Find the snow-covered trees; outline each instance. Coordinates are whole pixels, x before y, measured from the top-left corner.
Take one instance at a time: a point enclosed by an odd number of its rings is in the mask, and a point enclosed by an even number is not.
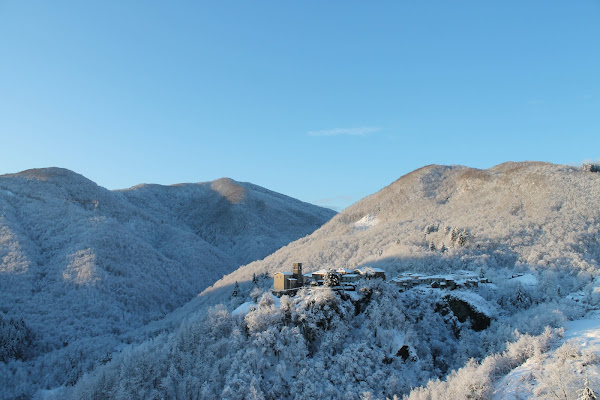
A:
[[[577,400],[597,400],[598,398],[598,393],[591,387],[589,378],[590,377],[586,376],[583,388],[579,389],[577,392],[578,397]]]
[[[548,349],[552,341],[556,339],[559,332],[548,329],[538,336],[521,335],[516,342],[508,344],[507,350],[500,354],[493,354],[478,362],[471,358],[465,366],[450,373],[445,380],[432,380],[424,387],[418,388],[410,393],[407,400],[436,399],[444,400],[465,399],[490,399],[494,386],[494,382],[497,377],[507,373],[512,369],[524,363],[527,359],[541,354]]]
[[[191,316],[185,309],[156,325],[165,330],[183,318],[193,319],[170,333],[112,356],[113,360],[98,368],[106,353],[87,347],[56,341],[56,359],[71,369],[72,355],[89,348],[85,355],[92,360],[69,376],[74,379],[95,367],[94,373],[79,379],[75,397],[85,398],[97,388],[108,397],[269,398],[273,386],[278,397],[293,398],[300,392],[306,398],[391,398],[408,394],[411,387],[421,386],[424,394],[435,386],[457,395],[485,395],[493,381],[511,368],[546,351],[531,338],[543,334],[546,326],[560,327],[566,319],[578,317],[600,291],[597,278],[600,256],[600,186],[597,176],[578,172],[570,167],[528,163],[502,165],[486,171],[474,171],[465,167],[427,167],[400,179],[381,192],[356,204],[311,236],[304,237],[263,260],[242,267],[194,300]],[[416,289],[398,293],[398,288],[375,279],[363,282],[362,290],[335,293],[324,288],[320,296],[301,290],[296,297],[273,298],[268,292],[273,282],[266,275],[301,260],[310,272],[326,265],[383,268],[390,278],[403,271],[441,275],[461,269],[483,272],[493,283],[472,289],[499,311],[489,328],[476,332],[452,312],[443,315],[436,308],[439,298],[435,291]],[[4,234],[8,258],[14,271],[35,270],[35,263],[27,264],[27,252],[19,253],[14,239]],[[103,311],[90,286],[78,289],[81,310],[90,315]],[[110,330],[120,331],[123,320],[139,315],[125,307],[107,323]],[[152,225],[138,216],[129,223],[147,233],[158,243],[172,231],[153,236]],[[112,257],[109,263],[96,265],[99,273],[107,272],[112,280],[118,274],[119,257]],[[0,365],[0,377],[28,377],[11,362]],[[246,300],[259,304],[245,315],[228,313]],[[169,247],[166,258],[177,258],[187,247]],[[516,272],[530,275],[532,282],[509,279]],[[57,374],[49,379],[49,387],[61,385],[63,376]],[[123,286],[115,286],[115,296],[129,301]],[[75,278],[79,264],[73,262],[67,276]],[[366,215],[375,215],[367,225],[355,225]],[[236,281],[239,285],[238,298],[229,298]],[[103,198],[97,212],[101,216],[108,206]],[[27,227],[33,232],[43,232],[44,225]],[[10,206],[4,208],[8,220],[12,217]],[[76,331],[76,327],[64,324],[65,331]],[[129,391],[127,380],[139,386]],[[90,245],[64,255],[94,248]],[[146,256],[130,249],[132,256]],[[22,248],[30,245],[19,237]],[[51,239],[52,249],[61,247]],[[223,306],[206,311],[220,302]],[[433,241],[436,251],[428,249]]]
[[[587,366],[598,364],[600,360],[595,352],[596,349],[582,349],[576,344],[572,342],[566,342],[558,348],[550,358],[546,360],[540,368],[535,373],[536,386],[534,392],[537,398],[544,399],[577,400],[584,398],[593,398],[597,395],[592,387],[593,385],[598,391],[600,382],[596,381],[592,383],[589,376],[586,371]]]
[[[472,330],[469,323],[462,323],[451,313],[443,315],[436,306],[443,298],[434,289],[399,292],[395,286],[378,279],[362,281],[355,292],[334,291],[327,288],[302,289],[293,297],[283,296],[279,299],[267,292],[262,294],[255,309],[248,309],[246,316],[231,315],[223,304],[212,308],[206,313],[199,313],[183,323],[176,332],[123,352],[91,375],[82,379],[71,393],[74,398],[91,397],[91,393],[102,393],[103,398],[146,398],[151,397],[293,399],[316,398],[391,398],[409,394],[412,387],[423,386],[410,395],[428,399],[432,393],[446,393],[441,398],[487,398],[497,376],[546,351],[557,332],[538,328],[545,322],[556,324],[546,317],[542,322],[530,317],[534,314],[549,314],[548,310],[531,310],[530,314],[514,317],[514,326],[506,326],[506,321],[493,320],[491,328],[477,332]],[[526,332],[530,324],[539,336],[515,333],[515,328]],[[490,302],[498,290],[486,294]],[[493,350],[499,354],[485,358]],[[506,348],[506,341],[517,341]],[[135,382],[135,392],[132,385],[124,382]]]
[[[240,290],[238,282],[236,281],[231,294],[230,297],[234,298],[239,296],[239,290]]]
[[[581,167],[581,170],[587,172],[600,172],[600,166],[599,164],[591,163],[583,163]]]
[[[33,334],[22,319],[18,320],[4,316],[0,312],[0,362],[6,362],[12,359],[24,359],[26,356],[33,341]]]
[[[332,287],[339,286],[341,281],[341,275],[333,269],[329,269],[325,275],[324,278],[323,282],[324,286],[328,287]]]
[[[14,320],[0,323],[0,359],[10,360],[6,368],[13,368],[0,385],[0,397],[18,397],[10,391],[18,386],[28,387],[27,398],[41,387],[56,387],[73,381],[102,360],[118,346],[133,342],[130,333],[150,322],[160,319],[239,266],[264,257],[281,247],[312,232],[334,215],[334,211],[314,206],[250,184],[222,181],[212,187],[211,183],[186,184],[174,186],[144,185],[120,191],[110,191],[71,171],[56,167],[0,176],[0,311]],[[218,190],[228,193],[229,189],[244,195],[248,202],[231,204]],[[256,273],[257,284],[266,279],[264,273]],[[172,329],[178,322],[173,322],[160,329]],[[35,341],[30,346],[29,331],[35,335]],[[240,294],[244,289],[245,280],[239,280]],[[11,362],[15,359],[27,358],[22,362]],[[22,376],[26,383],[17,382]]]

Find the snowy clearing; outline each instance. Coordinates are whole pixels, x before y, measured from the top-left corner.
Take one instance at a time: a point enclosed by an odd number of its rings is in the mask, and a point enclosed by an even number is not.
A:
[[[522,285],[533,286],[537,285],[538,284],[538,280],[537,279],[534,275],[527,273],[528,274],[523,274],[512,278],[512,280],[521,283]]]
[[[362,218],[354,224],[356,230],[367,230],[372,227],[376,225],[379,221],[376,215],[371,214],[367,214]]]
[[[535,395],[536,386],[539,386],[540,375],[556,366],[550,363],[550,356],[546,355],[539,355],[531,358],[522,365],[514,369],[495,384],[492,400],[514,400],[535,399],[539,397]],[[588,350],[592,350],[596,355],[600,355],[600,319],[582,319],[565,323],[565,333],[561,343],[563,344],[573,344],[583,351]],[[584,372],[576,371],[580,374],[585,374],[592,379],[598,380],[599,370],[598,365],[593,365]],[[554,350],[552,355],[556,357],[557,350]],[[559,379],[567,379],[561,374]],[[570,358],[575,358],[575,355],[569,355]]]

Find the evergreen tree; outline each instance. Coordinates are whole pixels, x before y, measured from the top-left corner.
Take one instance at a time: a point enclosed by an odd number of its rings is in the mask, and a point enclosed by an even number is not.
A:
[[[340,274],[335,271],[331,269],[330,268],[324,278],[324,286],[330,287],[339,286],[341,281],[341,277]]]
[[[452,228],[452,230],[450,232],[450,239],[453,243],[457,240],[459,233],[458,229],[454,228]]]
[[[468,238],[468,235],[466,231],[463,231],[459,233],[457,237],[457,242],[460,247],[465,246]]]
[[[230,298],[238,297],[239,293],[239,285],[237,281],[236,281],[232,292]]]
[[[4,318],[0,313],[0,362],[5,362],[11,359],[24,359],[27,351],[33,342],[33,334],[22,319],[16,320],[12,318]]]
[[[596,393],[590,386],[589,380],[587,376],[586,377],[583,389],[578,390],[578,400],[597,400],[598,398]]]

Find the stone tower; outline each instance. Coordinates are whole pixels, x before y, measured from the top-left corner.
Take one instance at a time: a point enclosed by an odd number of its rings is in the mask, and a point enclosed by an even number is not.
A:
[[[304,278],[302,270],[302,263],[293,263],[293,275],[296,280],[297,278],[297,286],[299,287],[304,286]]]

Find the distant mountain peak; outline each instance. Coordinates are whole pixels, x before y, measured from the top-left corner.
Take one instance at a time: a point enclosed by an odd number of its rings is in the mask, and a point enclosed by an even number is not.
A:
[[[464,267],[466,259],[470,268],[487,265],[491,268],[500,265],[507,268],[529,266],[534,270],[557,268],[576,271],[596,269],[600,246],[596,246],[600,218],[598,197],[594,195],[600,188],[598,177],[571,166],[527,161],[504,163],[488,169],[480,169],[457,165],[429,165],[408,173],[386,187],[347,208],[314,233],[283,248],[265,259],[245,266],[220,280],[208,291],[250,279],[253,275],[272,274],[284,266],[301,259],[308,271],[328,265],[378,265],[394,272],[415,268],[437,273]],[[451,231],[468,234],[469,240],[460,246]],[[423,230],[430,225],[436,227],[432,233],[423,236]],[[447,251],[431,251],[431,242]]]
[[[78,179],[89,180],[81,175],[68,169],[57,167],[46,167],[44,168],[38,168],[25,170],[21,172],[10,174],[3,175],[3,177],[20,177],[38,180],[41,181],[66,180],[67,179]]]
[[[221,178],[216,180],[211,183],[211,189],[220,194],[228,200],[231,204],[237,204],[243,202],[246,196],[247,190],[237,182],[229,178]]]
[[[304,237],[320,227],[334,215],[333,211],[312,205],[249,183],[223,178],[214,181],[173,185],[142,184],[129,189],[111,191],[72,171],[61,168],[41,168],[0,176],[0,343],[6,335],[6,318],[23,321],[21,332],[32,332],[36,340],[22,366],[29,383],[22,383],[20,372],[7,384],[0,385],[0,398],[17,398],[5,391],[27,386],[30,391],[64,382],[72,376],[72,365],[67,366],[60,360],[77,358],[79,365],[91,365],[147,323],[157,320],[192,299],[202,290],[241,265],[263,258],[298,238]],[[74,355],[83,348],[87,348],[85,356]],[[0,345],[0,367],[5,353]],[[93,349],[85,346],[93,340],[95,344]]]

